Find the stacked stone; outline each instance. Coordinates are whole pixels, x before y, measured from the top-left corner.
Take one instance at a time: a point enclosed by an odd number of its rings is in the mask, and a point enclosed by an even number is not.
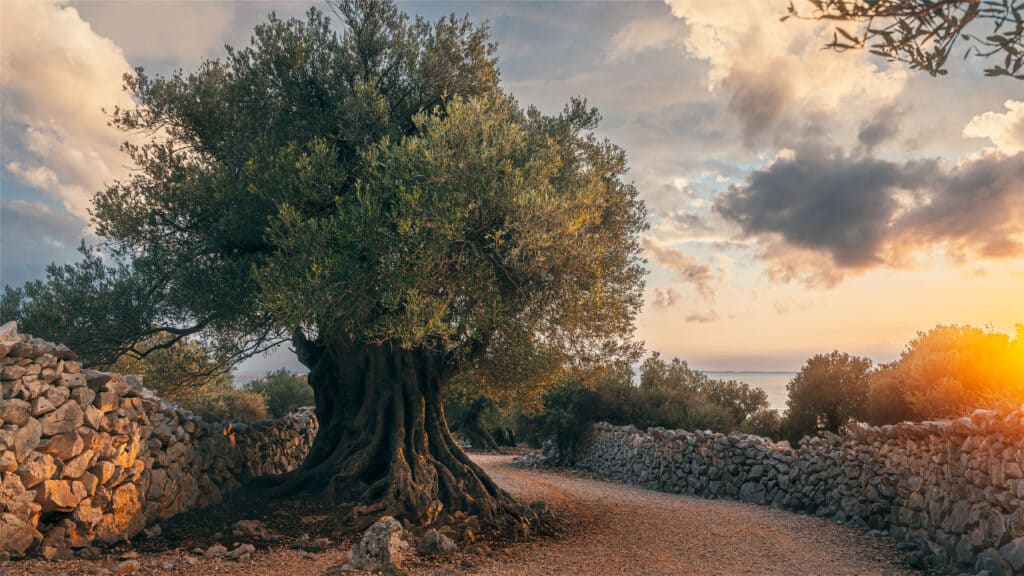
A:
[[[1012,411],[978,411],[970,417],[951,421],[911,423],[879,427],[851,424],[842,437],[835,435],[803,439],[797,449],[755,435],[676,431],[653,428],[644,431],[598,423],[576,465],[609,479],[661,491],[715,498],[733,499],[821,516],[864,529],[880,530],[929,554],[932,564],[954,569],[988,570],[991,575],[1024,573],[1024,409]]]
[[[141,532],[146,525],[187,510],[221,501],[226,493],[255,476],[287,472],[301,463],[317,431],[316,418],[308,408],[277,420],[248,423],[209,423],[144,388],[140,377],[84,370],[68,348],[19,334],[13,321],[0,327],[0,519],[0,557],[33,554],[58,559],[94,542],[112,543]]]

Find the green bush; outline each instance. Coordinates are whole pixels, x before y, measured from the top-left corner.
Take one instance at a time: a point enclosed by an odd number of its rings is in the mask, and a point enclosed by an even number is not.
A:
[[[184,396],[179,399],[180,404],[185,408],[200,416],[207,421],[240,420],[244,421],[264,419],[268,417],[268,413],[265,398],[260,394],[235,388],[229,384],[204,387]]]
[[[681,360],[664,361],[655,352],[642,364],[638,386],[633,382],[631,372],[620,370],[602,370],[602,377],[591,379],[593,386],[584,385],[577,379],[569,379],[544,395],[542,413],[536,418],[522,417],[517,424],[517,434],[532,445],[545,438],[555,438],[565,460],[571,462],[585,441],[590,425],[602,420],[617,425],[634,425],[641,429],[652,427],[727,432],[745,427],[755,433],[775,437],[779,435],[780,419],[777,412],[768,409],[767,395],[761,390],[741,383],[712,380],[702,373],[691,369]]]
[[[284,367],[249,382],[243,386],[244,390],[261,395],[266,399],[267,408],[273,417],[278,418],[287,414],[301,407],[314,405],[314,396],[312,388],[307,384],[307,375],[290,372]]]
[[[573,464],[578,453],[585,443],[590,425],[599,419],[598,397],[593,391],[574,379],[570,379],[548,390],[543,396],[543,415],[540,420],[542,437],[554,439],[558,446],[561,459],[566,464]]]
[[[834,351],[829,354],[818,354],[810,358],[787,386],[788,396],[787,405],[788,409],[785,424],[786,434],[792,442],[804,436],[824,431],[836,432],[851,419],[863,419],[867,413],[869,388],[868,376],[872,363],[869,359]]]
[[[763,408],[749,416],[740,424],[739,430],[745,433],[752,434],[774,439],[778,439],[782,437],[783,433],[783,420],[780,414],[777,410]]]

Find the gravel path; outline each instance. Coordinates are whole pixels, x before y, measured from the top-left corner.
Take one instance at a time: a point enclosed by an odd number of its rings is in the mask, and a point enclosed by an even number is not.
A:
[[[897,553],[890,542],[820,519],[747,504],[661,493],[558,472],[512,468],[510,456],[474,456],[495,480],[522,501],[545,500],[568,519],[572,531],[559,541],[539,541],[516,546],[509,557],[484,557],[467,574],[504,576],[577,575],[669,576],[730,575],[882,575],[887,576],[919,574],[900,564]]]
[[[499,545],[493,549],[479,543],[439,563],[411,556],[403,568],[409,576],[436,576],[448,565],[464,576],[705,576],[758,575],[843,576],[847,575],[922,576],[901,565],[890,542],[819,519],[742,503],[711,500],[662,493],[605,482],[570,473],[511,468],[511,456],[473,456],[497,482],[524,503],[543,500],[566,520],[567,532],[558,538],[539,538],[531,542]],[[184,550],[141,554],[137,573],[152,576],[206,575],[241,576],[336,576],[353,541],[336,542],[322,553],[304,553],[278,544],[265,547],[259,542],[251,560],[243,562],[196,557],[193,564],[182,564]],[[121,549],[98,560],[0,562],[0,576],[83,575],[108,574],[117,564]]]

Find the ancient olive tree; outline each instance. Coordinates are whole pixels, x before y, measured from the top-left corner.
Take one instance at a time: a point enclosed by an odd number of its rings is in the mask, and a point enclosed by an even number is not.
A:
[[[947,74],[947,60],[957,45],[965,46],[964,57],[973,56],[996,61],[984,72],[990,76],[1006,76],[1024,80],[1024,3],[1020,0],[806,0],[809,10],[798,9],[791,0],[788,16],[837,22],[832,40],[825,47],[839,52],[866,48],[875,54],[893,61],[900,61],[935,76]]]
[[[452,441],[441,404],[445,384],[465,370],[483,370],[514,354],[557,356],[565,362],[627,350],[641,296],[644,269],[637,237],[645,226],[645,212],[634,188],[623,180],[627,162],[621,149],[592,135],[599,115],[575,100],[558,117],[522,109],[499,87],[494,50],[486,30],[454,17],[432,23],[406,18],[391,1],[351,0],[333,6],[344,29],[336,34],[326,16],[312,9],[305,21],[272,19],[255,29],[251,45],[185,74],[153,78],[140,70],[126,81],[139,106],[113,112],[114,124],[125,130],[153,134],[150,143],[126,149],[139,170],[96,195],[94,221],[111,255],[130,264],[131,301],[154,302],[140,329],[196,338],[238,359],[287,338],[309,371],[321,428],[303,466],[276,482],[278,492],[313,492],[350,505],[361,518],[388,513],[424,525],[455,511],[477,514],[485,524],[523,515],[519,508]],[[529,384],[505,379],[507,387]]]

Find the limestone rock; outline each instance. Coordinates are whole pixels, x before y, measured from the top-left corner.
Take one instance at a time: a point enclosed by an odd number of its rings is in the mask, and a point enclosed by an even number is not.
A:
[[[76,456],[81,453],[84,447],[84,443],[81,437],[76,431],[72,430],[63,434],[59,434],[50,438],[45,441],[45,446],[40,446],[39,450],[48,453],[61,460],[68,460]]]
[[[1011,566],[1016,573],[1024,572],[1024,537],[1018,537],[1000,548],[999,551],[1001,555]]]
[[[35,543],[42,540],[42,534],[36,530],[34,526],[21,520],[11,513],[2,513],[0,517],[0,550],[12,556],[17,557],[21,556]]]
[[[255,547],[252,545],[247,543],[243,543],[225,554],[225,557],[233,560],[240,561],[248,560],[253,552],[255,552]]]
[[[214,544],[207,549],[203,554],[204,557],[209,558],[217,558],[225,556],[228,552],[227,548],[222,545],[218,544]]]
[[[70,512],[88,495],[82,482],[65,480],[46,480],[36,487],[36,502],[40,504],[43,512]]]
[[[424,535],[417,547],[417,553],[424,555],[446,555],[455,552],[457,546],[453,540],[447,536],[439,533],[436,529],[430,528]]]
[[[11,445],[17,459],[21,460],[25,458],[29,452],[33,450],[38,446],[42,436],[42,427],[39,421],[30,417],[27,422],[23,425],[15,432]]]
[[[73,431],[84,423],[84,415],[79,405],[73,401],[67,401],[54,411],[43,416],[39,420],[42,426],[42,431],[44,435],[50,436]]]
[[[141,569],[141,563],[136,559],[128,559],[120,562],[115,566],[111,572],[111,576],[116,576],[135,573]]]
[[[57,466],[52,456],[48,454],[42,454],[38,452],[31,452],[18,467],[17,474],[21,480],[22,484],[25,488],[32,488],[46,480],[52,478],[57,471]]]
[[[31,415],[32,409],[30,403],[24,400],[13,398],[0,401],[0,419],[6,423],[21,427],[27,423]]]
[[[368,529],[353,549],[350,564],[356,569],[372,572],[377,571],[397,570],[401,568],[402,556],[407,545],[401,538],[403,531],[401,524],[391,516],[384,516]]]

